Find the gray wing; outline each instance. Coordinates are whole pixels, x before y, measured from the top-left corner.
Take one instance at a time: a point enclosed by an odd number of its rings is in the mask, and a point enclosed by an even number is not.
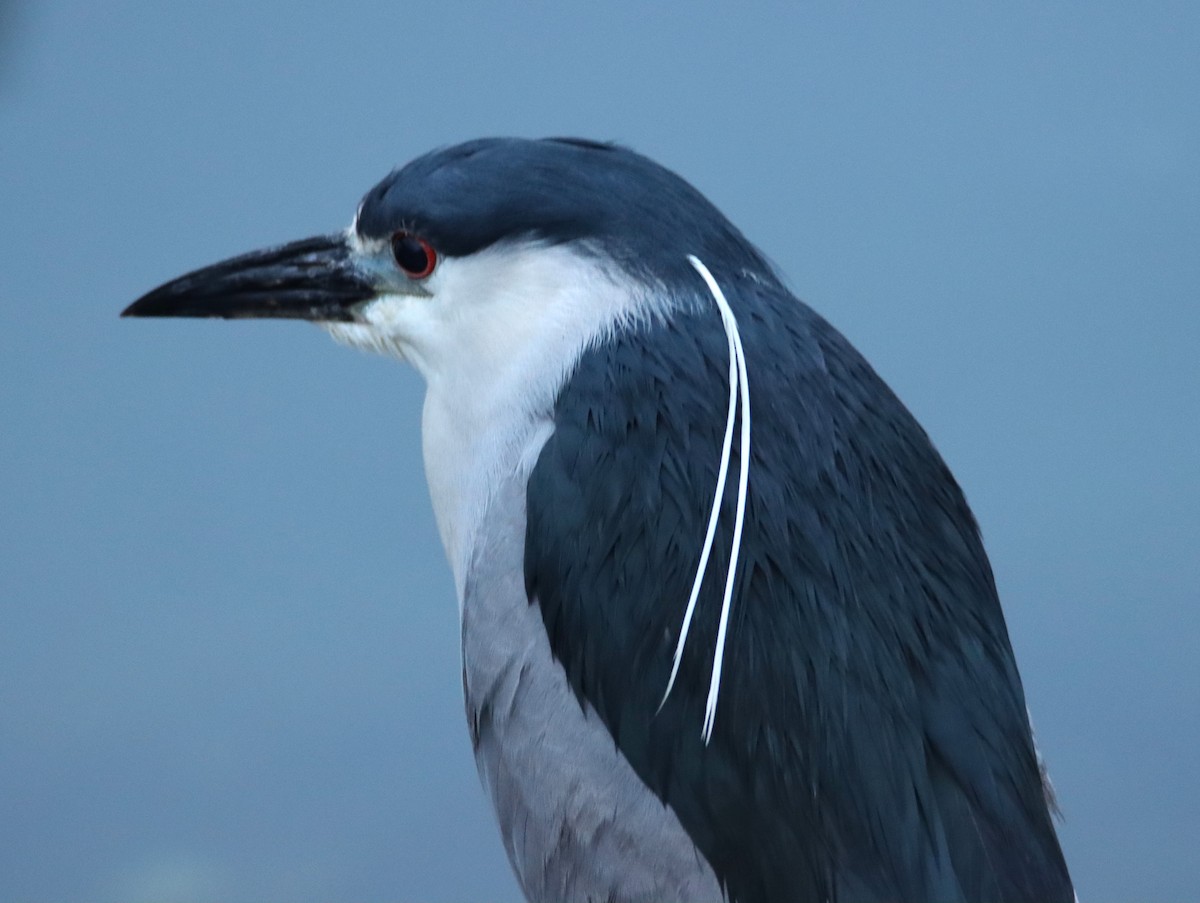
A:
[[[674,815],[634,772],[595,711],[572,692],[561,664],[552,657],[539,609],[527,599],[522,573],[525,527],[525,489],[514,480],[502,488],[492,503],[465,585],[463,620],[463,672],[468,720],[481,779],[495,806],[507,852],[528,900],[552,903],[583,901],[697,903],[722,899],[714,874]]]

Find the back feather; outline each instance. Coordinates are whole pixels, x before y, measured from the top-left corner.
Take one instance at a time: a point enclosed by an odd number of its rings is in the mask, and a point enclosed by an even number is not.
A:
[[[748,504],[718,710],[710,745],[700,740],[724,581],[706,579],[672,693],[662,701],[711,506],[729,398],[727,337],[708,297],[663,323],[643,324],[586,353],[557,399],[555,426],[529,481],[525,570],[529,598],[539,604],[551,645],[575,692],[595,708],[638,775],[675,812],[735,901],[1073,901],[1070,881],[1046,805],[1020,684],[987,557],[961,491],[920,427],[859,354],[830,325],[772,281],[734,273],[716,273],[738,321],[748,367],[754,434]],[[727,574],[735,494],[726,492],[708,573]]]

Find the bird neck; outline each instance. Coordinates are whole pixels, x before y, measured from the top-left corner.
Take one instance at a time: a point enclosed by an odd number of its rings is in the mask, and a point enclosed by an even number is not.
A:
[[[544,249],[491,271],[491,280],[476,276],[471,280],[479,287],[469,323],[457,329],[453,349],[439,347],[421,361],[428,388],[423,413],[423,447],[427,479],[442,541],[455,578],[460,605],[480,526],[498,485],[516,475],[526,479],[553,427],[555,403],[561,388],[585,351],[639,318],[644,295],[632,284],[619,282],[595,270],[595,264],[564,248]],[[485,303],[479,296],[486,291],[492,295]]]

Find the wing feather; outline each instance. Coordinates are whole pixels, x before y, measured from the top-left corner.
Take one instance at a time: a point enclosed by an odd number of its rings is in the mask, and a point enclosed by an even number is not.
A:
[[[577,695],[591,703],[640,777],[675,812],[734,900],[1071,901],[1074,895],[1044,798],[1021,688],[991,571],[973,518],[954,479],[913,417],[840,334],[775,283],[718,273],[740,327],[750,382],[754,437],[745,532],[714,734],[707,747],[700,738],[734,518],[732,497],[723,506],[706,578],[671,695],[663,700],[713,497],[729,395],[727,340],[716,311],[701,300],[664,322],[639,325],[588,351],[558,397],[554,430],[530,477],[525,561],[527,591],[540,608],[553,650]]]

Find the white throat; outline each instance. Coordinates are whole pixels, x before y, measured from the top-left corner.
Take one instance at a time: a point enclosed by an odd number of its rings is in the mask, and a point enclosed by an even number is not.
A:
[[[423,446],[426,474],[439,531],[454,575],[460,605],[479,526],[492,500],[491,489],[515,473],[526,478],[551,431],[556,396],[586,348],[646,313],[646,293],[625,277],[605,270],[595,260],[566,245],[500,245],[466,258],[444,258],[427,284],[432,296],[384,295],[364,308],[361,323],[326,325],[336,340],[394,354],[412,362],[426,379],[427,391],[423,413]]]

